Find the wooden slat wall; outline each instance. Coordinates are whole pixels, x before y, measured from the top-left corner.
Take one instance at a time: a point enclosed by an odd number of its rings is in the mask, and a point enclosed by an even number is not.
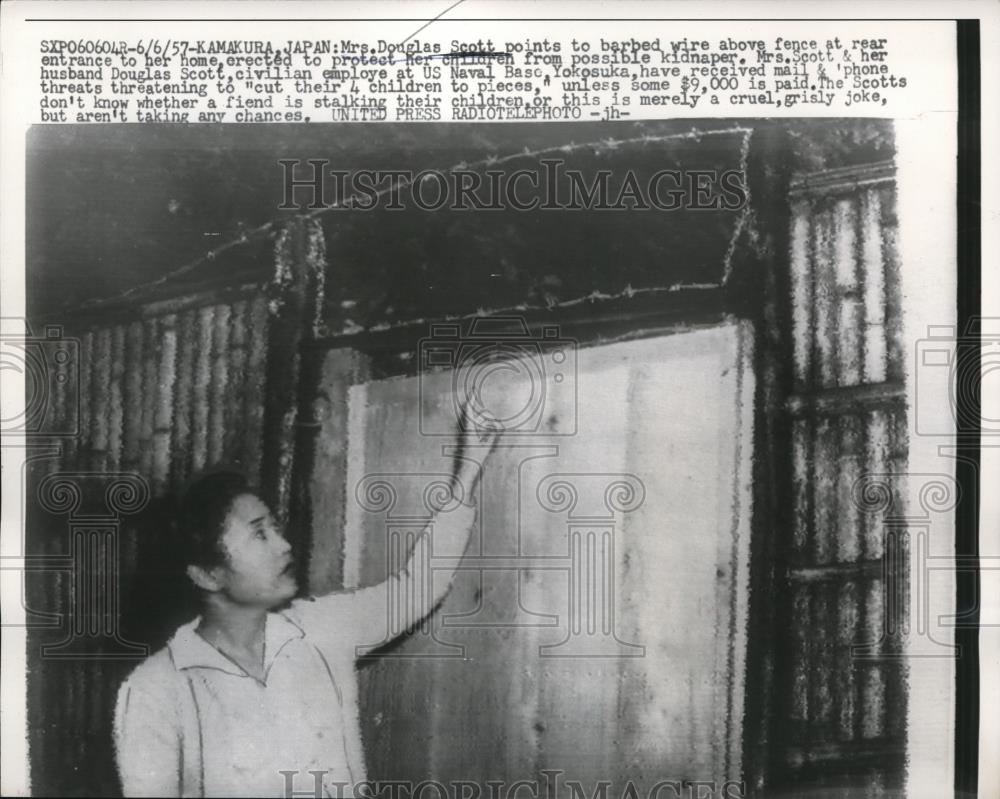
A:
[[[262,367],[266,341],[267,311],[264,296],[229,303],[213,304],[86,331],[80,336],[82,361],[78,446],[65,448],[60,467],[136,470],[156,483],[159,494],[178,489],[193,471],[218,463],[232,463],[248,470],[251,480],[256,480],[260,458],[251,451],[252,442],[260,442]]]
[[[904,669],[884,632],[887,621],[886,583],[883,577],[884,533],[882,521],[859,506],[853,489],[863,474],[891,475],[905,472],[907,451],[894,184],[890,165],[811,177],[793,186],[790,249],[795,394],[788,401],[791,430],[791,527],[780,545],[787,559],[779,594],[786,597],[784,618],[789,634],[777,652],[778,687],[772,785],[817,786],[844,792],[900,787],[902,780],[906,702]],[[899,495],[901,478],[885,477],[887,489]],[[856,657],[864,644],[868,658]]]
[[[141,318],[79,331],[79,397],[71,381],[53,384],[49,424],[56,430],[78,427],[80,436],[64,440],[60,457],[42,462],[32,471],[29,492],[47,475],[60,473],[83,491],[82,503],[74,513],[53,513],[29,493],[30,554],[65,558],[71,551],[72,528],[83,514],[115,515],[104,503],[110,473],[136,473],[147,485],[150,499],[143,513],[121,516],[121,527],[106,521],[118,553],[105,553],[112,580],[117,580],[124,621],[119,633],[129,641],[158,648],[169,628],[142,623],[177,598],[155,593],[170,582],[164,570],[170,542],[162,525],[171,498],[195,470],[223,462],[242,468],[254,482],[259,478],[264,371],[268,324],[267,300],[261,292],[234,300],[145,312]],[[39,648],[65,639],[68,625],[31,631],[29,661],[30,762],[33,790],[39,794],[104,795],[118,792],[111,752],[110,723],[118,683],[137,662],[135,651],[107,639],[76,640],[62,657],[39,656]],[[68,603],[72,569],[36,573],[27,578],[30,609],[64,614],[79,611]],[[75,621],[89,625],[100,606]]]

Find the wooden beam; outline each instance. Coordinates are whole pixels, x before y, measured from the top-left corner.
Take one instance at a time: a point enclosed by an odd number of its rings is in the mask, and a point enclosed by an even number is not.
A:
[[[322,305],[322,289],[326,266],[322,226],[314,220],[299,216],[288,223],[275,242],[275,269],[268,293],[268,334],[266,358],[260,490],[278,519],[287,522],[295,451],[295,424],[299,406],[301,367],[300,351],[302,343],[314,336],[317,309]]]
[[[755,207],[757,247],[742,251],[742,260],[733,264],[733,287],[760,295],[760,311],[753,317],[757,323],[753,483],[753,504],[750,555],[750,593],[748,623],[742,769],[749,795],[763,795],[771,790],[784,740],[779,711],[780,687],[786,679],[783,631],[788,629],[787,608],[777,590],[787,559],[781,532],[788,529],[790,513],[784,488],[790,484],[791,430],[781,409],[792,385],[792,357],[791,315],[786,299],[790,294],[790,272],[788,264],[790,204],[787,190],[791,167],[788,156],[792,149],[787,132],[778,127],[756,131],[747,159],[747,184]]]
[[[891,381],[881,383],[846,386],[790,395],[785,404],[785,408],[791,416],[796,418],[813,415],[854,413],[886,408],[901,407],[905,402],[905,388],[902,383]]]

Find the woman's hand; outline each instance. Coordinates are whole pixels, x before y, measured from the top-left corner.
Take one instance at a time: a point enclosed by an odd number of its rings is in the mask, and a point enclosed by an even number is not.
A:
[[[458,446],[456,450],[452,483],[452,492],[462,501],[469,505],[475,493],[482,474],[482,467],[495,449],[502,431],[498,426],[481,427],[475,424],[470,418],[468,400],[462,406],[457,433]],[[479,439],[474,447],[469,448],[470,442]],[[475,457],[470,457],[474,451]]]

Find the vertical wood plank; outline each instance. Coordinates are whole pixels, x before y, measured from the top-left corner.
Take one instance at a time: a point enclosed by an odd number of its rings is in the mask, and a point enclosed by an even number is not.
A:
[[[866,663],[863,674],[861,689],[861,706],[863,710],[861,725],[861,738],[869,739],[882,736],[885,731],[885,664],[881,661]],[[883,580],[877,579],[869,582],[865,601],[864,638],[865,642],[876,642],[883,639],[885,634],[885,585]]]
[[[831,640],[836,634],[836,626],[830,622],[835,620],[835,609],[830,600],[830,585],[824,582],[820,582],[811,586],[812,600],[812,615],[809,628],[811,637],[810,654],[810,708],[809,725],[811,729],[810,737],[819,740],[828,739],[833,713]]]
[[[197,311],[189,310],[181,313],[178,318],[177,333],[177,354],[175,371],[174,408],[172,424],[174,444],[171,461],[171,480],[175,489],[179,489],[189,476],[191,468],[192,433],[194,416],[193,397],[194,367],[197,356],[195,349],[197,338]]]
[[[80,404],[78,445],[75,449],[76,458],[72,468],[78,469],[87,468],[87,463],[92,445],[94,429],[91,416],[93,404],[92,387],[95,371],[94,345],[95,335],[93,331],[88,331],[82,336],[81,347]]]
[[[249,334],[248,301],[242,298],[233,304],[230,312],[227,351],[228,355],[228,380],[226,385],[223,420],[224,431],[222,459],[237,464],[241,469],[245,469],[242,450],[242,438],[244,434],[243,413],[247,378],[247,363]]]
[[[144,349],[144,328],[141,322],[136,321],[129,324],[127,328],[125,347],[125,366],[123,400],[123,405],[126,411],[123,423],[123,440],[122,463],[127,470],[134,470],[139,467],[140,451],[142,384]]]
[[[125,377],[125,325],[116,325],[111,331],[111,370],[109,384],[109,420],[108,465],[109,471],[117,471],[122,461],[124,414],[123,385]]]
[[[93,426],[94,424],[92,459],[89,468],[102,472],[107,470],[110,433],[110,401],[111,361],[111,329],[102,327],[95,335],[95,354],[94,377],[92,389]]]
[[[158,372],[158,364],[161,348],[159,324],[157,318],[150,318],[144,321],[144,339],[146,343],[142,368],[143,373],[142,381],[141,419],[140,439],[141,443],[140,458],[140,471],[144,478],[150,479],[153,473],[155,416]]]
[[[892,189],[882,189],[880,194],[883,258],[885,265],[887,349],[887,377],[893,380],[903,380],[905,375],[906,348],[903,337],[903,323],[899,249],[895,194]]]
[[[152,484],[154,495],[159,496],[167,490],[170,472],[170,457],[172,434],[173,404],[176,380],[177,337],[176,317],[173,313],[162,317],[160,324],[160,345],[157,362],[157,384],[155,393]]]
[[[266,378],[266,365],[268,330],[268,319],[266,299],[257,296],[252,302],[249,329],[250,333],[244,411],[244,460],[247,472],[252,483],[259,485],[262,450],[261,440],[264,414],[264,385]]]
[[[63,468],[70,467],[74,463],[81,434],[81,418],[80,411],[82,390],[84,382],[84,377],[82,358],[83,341],[78,336],[75,340],[76,347],[75,351],[70,348],[70,359],[67,363],[67,379],[63,385],[64,396],[63,425],[63,430],[71,434],[64,440],[62,456],[60,460]]]
[[[836,631],[837,643],[835,660],[832,664],[836,682],[837,712],[837,738],[842,741],[849,741],[855,737],[856,705],[856,676],[858,664],[852,655],[852,646],[857,642],[860,618],[858,581],[854,580],[847,580],[837,587],[837,622]]]
[[[863,467],[863,449],[862,420],[857,414],[841,416],[838,421],[839,433],[839,467],[837,471],[837,499],[839,523],[836,528],[836,560],[841,563],[856,561],[861,555],[863,545],[864,523],[861,509],[854,500],[854,485],[861,476]]]
[[[801,201],[792,205],[791,264],[792,302],[794,361],[794,372],[798,390],[803,390],[808,384],[812,365],[813,339],[815,335],[812,294],[812,283],[815,277],[811,268],[813,260],[810,256],[811,235],[810,214],[810,203]]]
[[[813,255],[815,339],[817,364],[816,379],[818,387],[831,387],[837,385],[837,327],[839,323],[839,305],[835,278],[832,266],[833,235],[832,212],[824,206],[817,206],[813,223],[814,232]]]
[[[839,310],[836,334],[839,338],[837,371],[837,385],[856,385],[860,380],[863,363],[863,301],[859,278],[859,266],[856,248],[856,203],[854,197],[838,199],[833,212],[834,236],[834,262],[836,294]]]
[[[894,479],[889,473],[892,467],[890,459],[890,448],[888,419],[886,411],[879,409],[871,412],[868,417],[866,461],[868,467],[869,479],[874,484],[881,484],[887,492],[891,492]],[[884,550],[884,514],[892,512],[891,508],[884,513],[869,513],[865,515],[865,540],[864,549],[865,557],[871,560],[876,560],[882,557]]]
[[[812,545],[814,564],[824,564],[829,563],[835,551],[839,523],[837,495],[839,440],[836,421],[824,415],[814,425],[814,460],[815,464],[814,483],[813,525],[814,535]]]
[[[864,351],[864,381],[871,383],[877,383],[886,380],[886,326],[885,265],[882,254],[881,202],[878,190],[870,189],[861,195],[860,228],[862,269],[864,292],[864,318],[865,322]]]
[[[811,605],[811,596],[808,586],[798,586],[793,589],[791,605],[791,625],[789,646],[791,666],[790,717],[792,721],[797,722],[796,728],[801,732],[807,724],[810,717],[810,674],[809,670],[811,639],[810,633]]]
[[[231,312],[229,305],[221,304],[213,306],[211,341],[211,374],[208,395],[209,404],[207,425],[208,429],[207,459],[210,464],[217,464],[222,460],[224,448],[226,392],[229,380],[228,375],[228,355],[229,327]]]
[[[198,310],[194,356],[192,407],[193,411],[191,448],[192,452],[192,469],[196,473],[206,468],[208,454],[209,420],[209,389],[211,382],[213,323],[213,306],[206,306]]]

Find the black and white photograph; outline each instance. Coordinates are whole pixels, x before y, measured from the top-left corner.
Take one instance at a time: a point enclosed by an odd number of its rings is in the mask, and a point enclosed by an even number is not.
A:
[[[24,406],[2,423],[23,442],[3,455],[23,494],[4,510],[6,604],[13,591],[23,643],[23,794],[54,796],[300,796],[407,799],[645,799],[729,797],[871,797],[976,796],[979,749],[979,569],[995,568],[995,539],[977,538],[982,353],[1000,329],[959,296],[978,284],[979,264],[962,246],[978,124],[954,123],[941,147],[955,175],[949,192],[922,201],[911,171],[915,122],[886,115],[776,115],[748,104],[742,114],[647,118],[596,113],[568,119],[507,117],[482,96],[474,123],[419,103],[389,124],[354,108],[350,123],[276,120],[237,98],[232,125],[171,118],[185,102],[165,83],[160,118],[77,122],[54,90],[47,113],[69,112],[60,124],[30,124],[23,139],[24,314],[3,313],[2,368],[22,377]],[[427,62],[465,78],[506,63],[497,43]],[[945,259],[928,266],[918,254],[938,223]],[[978,43],[978,22],[950,26],[955,40]]]

